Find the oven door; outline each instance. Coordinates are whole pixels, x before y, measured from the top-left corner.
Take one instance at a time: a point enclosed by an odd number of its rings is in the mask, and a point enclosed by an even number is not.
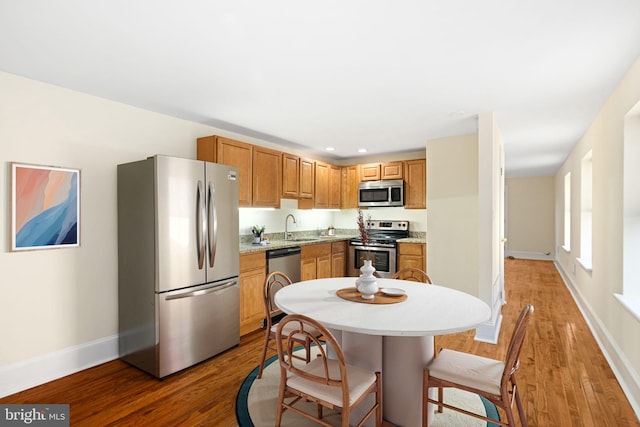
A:
[[[396,271],[396,247],[363,246],[359,245],[350,245],[349,264],[348,274],[352,277],[360,277],[360,267],[364,264],[364,260],[371,259],[377,274],[381,277],[391,277]]]

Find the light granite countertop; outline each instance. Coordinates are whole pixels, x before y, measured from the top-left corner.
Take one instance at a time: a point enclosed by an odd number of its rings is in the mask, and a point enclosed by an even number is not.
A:
[[[294,237],[294,239],[287,240],[279,239],[270,239],[267,244],[257,244],[242,242],[240,244],[240,253],[258,252],[289,247],[311,245],[316,244],[348,240],[354,237],[353,235],[347,235],[343,236],[337,235],[330,237]]]
[[[356,236],[355,234],[340,234],[333,236],[295,236],[289,240],[284,240],[281,235],[274,238],[270,238],[267,244],[254,244],[243,238],[240,245],[240,253],[263,252],[269,250],[278,249],[288,247],[301,246],[340,241],[347,241]],[[426,236],[419,235],[416,237],[411,237],[397,240],[398,242],[407,243],[426,244]]]

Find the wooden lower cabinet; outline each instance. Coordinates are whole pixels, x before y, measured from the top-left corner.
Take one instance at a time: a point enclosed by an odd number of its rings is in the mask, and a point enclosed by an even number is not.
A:
[[[263,287],[266,276],[266,252],[255,252],[257,253],[240,254],[240,261],[240,334],[244,335],[260,328],[264,317]]]
[[[333,242],[331,245],[331,277],[346,277],[347,259],[347,241],[341,241],[339,242]]]
[[[398,261],[397,270],[405,268],[418,268],[426,272],[427,272],[426,259],[426,244],[416,243],[408,243],[398,242]]]
[[[331,277],[331,243],[318,243],[320,244],[306,245],[301,247],[301,280],[310,280],[322,278],[327,278]]]
[[[301,280],[309,280],[333,277],[344,277],[346,272],[346,255],[347,241],[341,241],[339,242],[328,242],[302,246],[301,261]]]

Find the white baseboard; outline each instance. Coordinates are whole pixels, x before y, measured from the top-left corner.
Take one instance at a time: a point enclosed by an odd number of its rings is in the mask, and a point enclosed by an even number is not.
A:
[[[556,267],[587,323],[599,346],[621,386],[637,417],[640,419],[640,380],[630,366],[624,354],[617,345],[608,332],[606,328],[593,312],[588,303],[584,298],[560,263],[553,261]]]
[[[86,343],[22,361],[0,367],[0,398],[25,390],[106,362],[118,358],[118,334]]]
[[[476,333],[474,339],[478,341],[485,342],[493,344],[497,344],[503,317],[501,313],[500,313],[497,318],[495,323],[487,322],[476,328]]]
[[[544,253],[533,252],[517,251],[505,251],[505,257],[513,257],[519,259],[542,260],[547,260],[551,261],[555,258],[553,252],[548,255]]]

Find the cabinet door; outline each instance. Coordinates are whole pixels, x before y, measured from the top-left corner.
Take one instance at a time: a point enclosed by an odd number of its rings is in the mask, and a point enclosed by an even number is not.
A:
[[[330,165],[326,163],[317,161],[315,164],[315,181],[314,204],[315,208],[329,208],[329,199]]]
[[[299,165],[300,161],[299,157],[288,153],[282,153],[282,198],[292,198],[297,199],[299,195]]]
[[[314,193],[314,161],[302,158],[300,159],[299,180],[299,197],[306,199],[313,199]]]
[[[301,281],[317,279],[316,272],[316,258],[314,257],[312,258],[303,258],[301,261]]]
[[[332,271],[331,254],[327,254],[322,256],[317,257],[316,262],[316,275],[318,279],[323,278],[328,278],[332,277]]]
[[[217,136],[217,163],[234,166],[238,168],[239,197],[239,206],[248,207],[252,206],[252,164],[253,160],[252,149],[252,145],[238,141]]]
[[[405,204],[404,209],[426,209],[426,159],[418,159],[405,161],[405,190],[404,194]]]
[[[370,164],[366,164],[360,165],[360,181],[372,181],[381,179],[380,164],[378,163],[374,163]]]
[[[408,268],[418,268],[426,272],[426,245],[417,243],[398,243],[398,264],[397,269]]]
[[[263,286],[266,275],[266,260],[265,253],[260,253],[246,254],[240,255],[240,334],[243,335],[253,331],[259,329],[264,318]]]
[[[253,146],[253,159],[252,206],[261,207],[267,207],[280,208],[280,203],[281,177],[282,175],[281,156],[281,152],[257,146]]]
[[[342,196],[341,205],[342,209],[354,209],[358,207],[358,195],[359,173],[359,169],[358,165],[353,165],[342,168]]]
[[[380,167],[381,173],[381,179],[384,180],[403,179],[403,161],[396,161],[390,162],[382,163]]]
[[[346,262],[345,253],[334,253],[331,257],[331,262],[332,266],[331,277],[345,277],[346,273]]]
[[[342,178],[341,167],[333,165],[329,165],[329,194],[328,207],[332,209],[340,209],[341,205],[341,184]]]
[[[202,137],[197,139],[197,159],[209,162],[216,162],[216,136],[212,135],[213,136]]]
[[[264,317],[264,304],[262,294],[262,288],[266,277],[264,270],[260,269],[251,270],[240,275],[240,331],[241,335],[251,332],[260,328],[262,320]]]
[[[424,271],[425,269],[424,260],[422,256],[410,255],[398,255],[398,265],[397,269],[399,270],[405,268],[416,268],[420,269]]]

